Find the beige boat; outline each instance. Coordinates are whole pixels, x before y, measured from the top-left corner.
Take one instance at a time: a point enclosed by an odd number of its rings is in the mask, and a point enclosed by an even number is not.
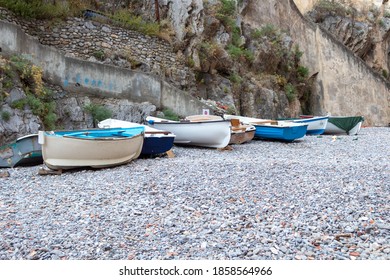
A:
[[[138,158],[142,149],[144,137],[144,127],[134,127],[132,128],[120,128],[84,130],[74,131],[59,131],[51,132],[39,131],[38,136],[38,140],[42,147],[42,154],[45,165],[53,170],[68,169],[83,167],[101,168],[110,167],[127,163],[134,159]]]

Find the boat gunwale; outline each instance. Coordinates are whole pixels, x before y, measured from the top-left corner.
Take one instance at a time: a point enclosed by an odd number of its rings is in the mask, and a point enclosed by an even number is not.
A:
[[[225,122],[229,122],[230,124],[230,120],[219,120],[201,121],[191,121],[187,120],[181,121],[159,121],[149,120],[153,122],[148,124],[151,124],[149,125],[158,124],[203,124],[216,123]]]

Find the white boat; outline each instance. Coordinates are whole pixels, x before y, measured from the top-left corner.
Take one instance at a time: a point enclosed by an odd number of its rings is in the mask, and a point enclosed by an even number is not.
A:
[[[69,169],[83,167],[89,167],[98,168],[109,167],[127,163],[136,158],[140,155],[143,143],[144,135],[144,128],[140,126],[131,128],[96,129],[92,129],[72,131],[39,131],[38,136],[38,141],[42,147],[42,154],[44,162],[49,168],[54,170]]]
[[[241,144],[247,142],[248,142],[254,138],[256,129],[253,125],[245,124],[241,123],[238,119],[232,119],[230,120],[231,124],[231,137],[229,143],[230,144]],[[191,115],[193,116],[188,116],[184,119],[194,121],[207,121],[220,120],[224,120],[224,118],[220,116],[214,115]]]
[[[319,135],[324,133],[328,122],[329,116],[311,116],[303,115],[299,117],[301,118],[282,119],[280,120],[284,120],[291,121],[297,123],[301,123],[308,124],[308,126],[306,134],[309,135]]]
[[[231,135],[230,132],[230,121],[221,119],[211,120],[189,120],[175,121],[149,116],[146,119],[149,126],[158,129],[171,132],[176,135],[174,142],[176,144],[215,148],[225,148],[229,143]]]
[[[364,121],[364,117],[362,116],[329,116],[329,117],[326,128],[324,134],[341,134],[354,135],[358,134]]]
[[[273,123],[277,122],[275,120],[265,119],[256,118],[240,116],[236,115],[223,114],[223,118],[227,120],[236,119],[240,120],[241,123],[246,124],[252,124],[256,123],[257,124],[270,123],[274,122]]]
[[[124,128],[142,126],[144,127],[145,131],[144,141],[142,149],[141,154],[145,156],[156,155],[162,154],[168,151],[172,148],[176,135],[170,132],[157,129],[153,128],[149,126],[131,122],[121,120],[113,119],[107,119],[98,123],[98,127],[103,128]]]

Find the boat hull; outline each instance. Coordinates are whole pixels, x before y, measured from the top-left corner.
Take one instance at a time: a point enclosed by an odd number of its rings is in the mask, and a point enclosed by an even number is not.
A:
[[[293,122],[298,123],[308,124],[308,126],[306,134],[309,135],[320,135],[324,133],[328,122],[329,117],[327,116],[323,116],[325,117],[314,117],[306,118],[294,119]]]
[[[121,137],[111,137],[87,138],[74,137],[78,132],[68,133],[64,132],[51,134],[47,132],[39,131],[39,140],[42,145],[42,153],[44,162],[49,168],[54,170],[65,169],[70,169],[83,167],[102,168],[115,166],[127,163],[134,159],[138,158],[141,152],[144,137],[143,132],[135,134],[131,136]]]
[[[231,138],[229,144],[242,144],[251,141],[255,136],[255,130],[250,130],[252,131],[248,131],[232,132],[231,134]]]
[[[231,124],[231,138],[229,144],[242,144],[250,141],[254,138],[256,129],[253,125],[243,124],[241,123],[239,119],[232,119],[230,120]]]
[[[15,141],[9,144],[0,147],[0,167],[10,167],[23,166],[43,164],[42,151],[41,147],[38,142],[38,134],[31,134],[19,138]]]
[[[338,134],[357,135],[360,131],[362,125],[364,121],[364,118],[360,116],[350,116],[352,117],[344,116],[330,116],[324,134]]]
[[[146,119],[151,127],[170,132],[176,135],[174,142],[174,144],[196,146],[212,148],[225,148],[229,143],[231,135],[230,126],[230,121],[223,120],[207,121],[201,121],[197,122],[187,121],[182,122],[176,121],[170,121],[153,117],[148,117]]]
[[[141,152],[141,156],[152,156],[166,153],[168,151],[172,148],[176,136],[172,133],[153,128],[148,126],[126,121],[119,120],[113,119],[107,119],[98,123],[99,128],[126,128],[139,126],[143,126],[145,130],[144,140]]]
[[[144,142],[141,152],[141,155],[146,156],[150,156],[154,155],[163,154],[172,149],[174,142],[175,136],[165,137],[161,137],[157,135],[146,136],[148,135],[146,134],[145,133]]]
[[[308,124],[295,123],[290,121],[280,121],[239,116],[231,115],[224,115],[224,118],[232,120],[232,119],[236,119],[240,120],[243,124],[250,124],[255,126],[256,130],[254,138],[257,139],[275,140],[289,142],[296,140],[305,136],[307,131]]]
[[[259,139],[278,140],[287,142],[291,142],[300,138],[304,137],[307,131],[307,125],[286,126],[268,125],[255,125],[256,129],[255,138]]]

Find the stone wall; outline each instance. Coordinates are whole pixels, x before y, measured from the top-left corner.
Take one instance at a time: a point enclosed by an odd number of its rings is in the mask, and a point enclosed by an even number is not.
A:
[[[0,7],[0,18],[5,21],[18,25],[25,33],[37,38],[41,44],[54,47],[62,52],[68,57],[74,57],[98,63],[117,66],[154,74],[180,88],[187,88],[193,75],[191,69],[186,65],[184,56],[178,55],[173,51],[172,47],[168,42],[157,37],[152,37],[130,30],[103,23],[97,20],[93,20],[82,18],[69,18],[67,21],[49,25],[47,22],[36,20],[24,20],[16,17],[10,12]]]
[[[0,46],[4,54],[8,55],[15,54],[22,54],[34,63],[42,67],[45,78],[54,84],[61,85],[67,92],[88,94],[105,98],[111,97],[127,99],[133,102],[149,102],[155,105],[158,109],[165,108],[171,108],[178,114],[182,116],[201,113],[203,108],[208,107],[196,99],[192,98],[189,94],[174,87],[157,76],[104,64],[93,62],[85,61],[75,58],[66,56],[55,48],[40,44],[37,39],[25,34],[19,27],[11,23],[0,21],[0,33],[1,37]]]
[[[294,41],[299,43],[299,47],[303,52],[302,62],[309,68],[311,76],[316,78],[314,92],[312,96],[311,105],[314,113],[320,115],[328,113],[335,115],[362,115],[366,118],[365,125],[386,126],[390,123],[390,84],[369,67],[329,33],[305,19],[299,11],[293,0],[284,0],[276,2],[271,0],[253,0],[243,14],[246,21],[260,28],[262,24],[270,23],[289,31]]]

